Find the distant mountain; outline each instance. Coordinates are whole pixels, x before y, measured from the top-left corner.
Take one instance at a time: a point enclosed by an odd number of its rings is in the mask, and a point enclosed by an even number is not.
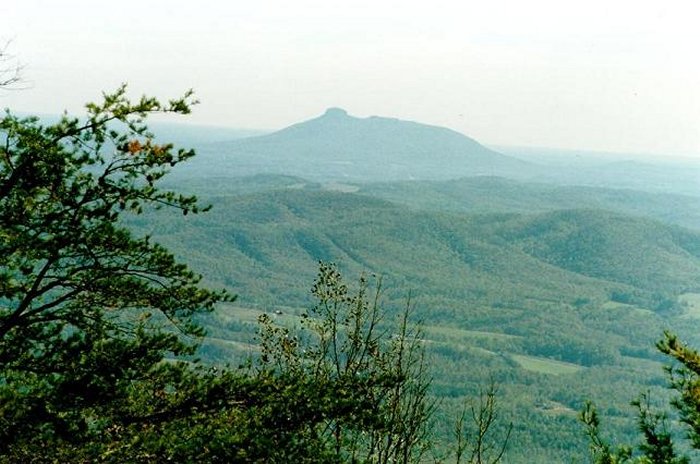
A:
[[[303,176],[312,180],[327,179],[368,180],[448,179],[466,176],[497,175],[523,178],[533,169],[535,165],[490,150],[467,136],[446,128],[383,117],[356,118],[339,108],[331,108],[320,117],[293,125],[271,134],[212,144],[201,148],[202,159],[206,158],[212,167],[242,174],[272,173]]]
[[[261,135],[266,131],[259,130],[214,126],[187,124],[180,123],[150,122],[149,127],[159,141],[171,143],[188,148],[197,147],[205,144]]]
[[[580,171],[577,175],[570,171],[568,178],[557,179],[561,182],[569,182],[576,181],[590,185],[601,185],[614,186],[660,192],[670,192],[700,196],[700,164],[697,160],[687,161],[683,163],[673,162],[652,164],[648,162],[642,162],[631,160],[617,161]]]
[[[700,158],[696,157],[653,156],[649,155],[597,152],[540,148],[498,147],[498,151],[514,157],[549,167],[531,180],[562,185],[580,185],[631,189],[658,192],[700,196]]]

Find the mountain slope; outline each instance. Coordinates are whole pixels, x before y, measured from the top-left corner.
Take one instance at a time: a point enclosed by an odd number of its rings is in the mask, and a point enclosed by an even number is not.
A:
[[[240,173],[267,172],[309,177],[313,180],[335,178],[363,180],[430,179],[445,179],[463,176],[486,175],[524,176],[527,171],[536,168],[527,162],[506,156],[486,148],[467,136],[445,128],[382,117],[356,118],[337,108],[332,108],[320,117],[291,126],[271,134],[204,146],[200,151],[203,158],[216,159],[232,168],[237,167]]]

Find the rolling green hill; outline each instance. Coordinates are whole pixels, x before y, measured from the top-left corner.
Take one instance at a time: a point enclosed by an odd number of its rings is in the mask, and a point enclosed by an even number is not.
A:
[[[476,300],[487,290],[475,281],[500,279],[499,289],[486,297],[491,301],[517,292],[519,298],[528,292],[546,299],[560,298],[563,293],[568,293],[570,302],[587,293],[606,296],[615,290],[676,295],[700,287],[700,261],[698,252],[699,234],[651,220],[596,210],[572,210],[530,215],[511,214],[471,215],[415,211],[377,198],[345,193],[290,188],[285,190],[246,195],[213,198],[214,210],[206,215],[188,220],[186,227],[170,231],[166,241],[180,244],[206,233],[208,243],[216,243],[215,249],[229,251],[236,262],[230,264],[230,272],[220,273],[240,283],[232,287],[244,297],[249,293],[247,267],[252,265],[277,280],[312,267],[305,275],[314,276],[313,263],[320,259],[338,261],[351,273],[363,270],[386,274],[426,292],[433,288],[458,292],[461,298]],[[152,230],[161,234],[170,230],[157,223]],[[204,253],[201,244],[191,249]],[[558,285],[566,281],[566,292]]]
[[[630,189],[558,185],[520,181],[496,177],[481,176],[443,181],[421,181],[357,184],[359,192],[407,205],[415,209],[486,213],[501,212],[531,213],[570,209],[600,209],[653,218],[666,222],[700,230],[700,199],[696,196],[662,193],[654,193]]]
[[[297,176],[266,174],[252,176],[240,177],[212,176],[179,178],[176,182],[170,181],[169,187],[209,196],[222,196],[288,189],[321,190],[357,193],[407,206],[414,210],[438,211],[460,213],[537,213],[573,209],[589,209],[613,211],[630,215],[646,217],[700,231],[700,198],[689,195],[655,193],[630,189],[557,185],[513,180],[500,177],[482,176],[439,181],[353,182],[316,182]]]
[[[666,226],[662,223],[620,214],[593,210],[566,210],[543,214],[524,220],[518,218],[510,224],[497,224],[492,233],[537,259],[578,274],[624,284],[648,291],[676,295],[687,291],[687,287],[697,287],[700,256],[697,247],[699,234],[679,228]]]
[[[668,395],[655,342],[667,327],[699,346],[697,301],[700,290],[700,234],[677,226],[700,230],[700,203],[696,196],[660,193],[670,191],[694,194],[693,171],[688,169],[678,186],[668,185],[677,172],[631,163],[619,163],[611,169],[595,164],[573,167],[564,162],[546,168],[494,152],[463,135],[446,129],[386,118],[355,118],[336,108],[322,116],[267,135],[199,145],[199,156],[186,166],[176,168],[168,180],[174,190],[197,193],[215,206],[210,213],[181,220],[157,211],[132,220],[138,231],[152,234],[205,276],[205,284],[227,287],[239,295],[239,301],[201,319],[210,331],[200,353],[209,362],[236,364],[256,354],[256,318],[264,312],[280,325],[297,326],[304,307],[310,305],[309,287],[315,277],[318,259],[336,261],[349,281],[364,272],[384,276],[386,316],[389,320],[403,308],[408,294],[423,325],[434,380],[433,393],[442,401],[434,428],[444,437],[450,436],[450,413],[460,409],[464,399],[473,399],[492,378],[498,384],[504,420],[516,423],[507,463],[581,462],[588,446],[575,416],[587,398],[596,402],[618,440],[627,442],[637,432],[629,400],[647,389],[660,400]]]

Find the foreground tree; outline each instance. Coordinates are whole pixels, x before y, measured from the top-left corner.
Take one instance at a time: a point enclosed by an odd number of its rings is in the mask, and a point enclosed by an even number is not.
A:
[[[436,403],[429,396],[430,379],[427,373],[420,330],[409,324],[410,301],[396,325],[382,319],[385,315],[380,306],[381,279],[376,279],[374,289],[363,276],[356,290],[350,290],[334,265],[322,263],[312,291],[317,303],[306,315],[300,332],[275,326],[267,315],[261,318],[261,341],[262,353],[259,373],[264,377],[279,376],[292,380],[292,384],[307,385],[315,392],[311,403],[305,392],[293,403],[296,415],[304,413],[303,436],[312,438],[320,449],[314,450],[317,459],[323,456],[330,462],[418,463],[430,446],[429,420]],[[287,456],[290,463],[304,456]]]
[[[155,143],[143,120],[153,112],[188,113],[193,102],[191,95],[163,104],[149,97],[129,103],[124,86],[98,104],[89,104],[86,121],[65,116],[56,124],[44,125],[36,118],[19,118],[7,113],[0,121],[0,360],[0,453],[8,453],[14,460],[31,456],[33,460],[64,449],[71,453],[101,439],[108,440],[121,424],[146,424],[168,415],[178,401],[175,395],[165,395],[162,402],[146,409],[135,400],[145,386],[175,391],[174,382],[187,383],[186,374],[196,371],[180,363],[161,364],[163,357],[191,354],[204,331],[191,322],[193,313],[212,310],[216,302],[232,298],[226,293],[200,289],[198,277],[148,237],[134,237],[119,220],[127,212],[140,214],[144,207],[168,206],[186,213],[200,211],[195,198],[158,190],[155,185],[171,167],[191,157],[194,153]]]
[[[260,318],[261,359],[256,368],[262,378],[277,378],[289,383],[285,391],[292,399],[283,405],[292,409],[275,416],[286,418],[271,428],[263,428],[258,434],[274,433],[270,440],[282,454],[265,456],[277,462],[346,462],[397,463],[430,462],[428,455],[437,463],[448,462],[478,464],[496,464],[504,457],[512,425],[508,427],[504,436],[494,436],[495,428],[500,422],[494,383],[481,394],[476,405],[466,404],[461,416],[456,418],[454,442],[442,449],[436,449],[430,427],[437,402],[430,394],[431,378],[427,370],[423,334],[419,326],[409,322],[412,311],[409,297],[404,310],[394,315],[395,321],[387,320],[389,315],[381,306],[382,279],[361,277],[355,289],[348,287],[334,264],[320,263],[319,272],[311,291],[317,302],[302,318],[301,327],[294,329],[276,325],[271,317],[264,315]],[[303,446],[287,447],[281,443],[296,443]]]
[[[689,458],[678,453],[673,439],[673,435],[668,429],[667,413],[663,412],[653,412],[648,395],[644,394],[631,403],[638,409],[638,424],[643,440],[636,448],[640,451],[635,454],[632,446],[622,445],[614,447],[601,438],[599,427],[600,420],[595,409],[591,404],[587,404],[580,417],[584,424],[590,440],[593,461],[597,464],[612,463],[686,464],[690,462]],[[680,416],[680,420],[686,427],[686,435],[692,448],[700,451],[700,353],[679,341],[675,335],[667,332],[657,346],[660,351],[673,359],[674,365],[668,367],[669,386],[679,394],[670,402]]]
[[[495,427],[499,419],[499,411],[496,398],[497,392],[496,384],[492,382],[487,390],[480,393],[478,406],[465,403],[462,413],[455,422],[454,435],[455,442],[454,449],[455,464],[465,462],[469,464],[496,464],[504,458],[513,425],[509,424],[503,436],[494,437]],[[468,419],[468,412],[471,417],[471,423]],[[470,424],[472,430],[468,430]]]

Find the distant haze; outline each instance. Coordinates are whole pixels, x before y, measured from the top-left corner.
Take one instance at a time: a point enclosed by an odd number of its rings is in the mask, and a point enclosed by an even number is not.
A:
[[[700,155],[700,61],[697,57],[699,7],[696,1],[609,1],[565,2],[549,0],[439,1],[332,0],[201,2],[124,0],[115,4],[82,0],[4,0],[0,5],[0,39],[12,40],[8,50],[23,64],[24,90],[0,90],[0,106],[26,112],[57,113],[65,109],[78,113],[85,101],[98,99],[101,92],[128,81],[134,94],[148,93],[168,98],[194,87],[201,102],[187,122],[240,128],[273,130],[320,115],[327,107],[339,106],[360,117],[382,115],[453,128],[486,144],[541,146],[621,152]]]

